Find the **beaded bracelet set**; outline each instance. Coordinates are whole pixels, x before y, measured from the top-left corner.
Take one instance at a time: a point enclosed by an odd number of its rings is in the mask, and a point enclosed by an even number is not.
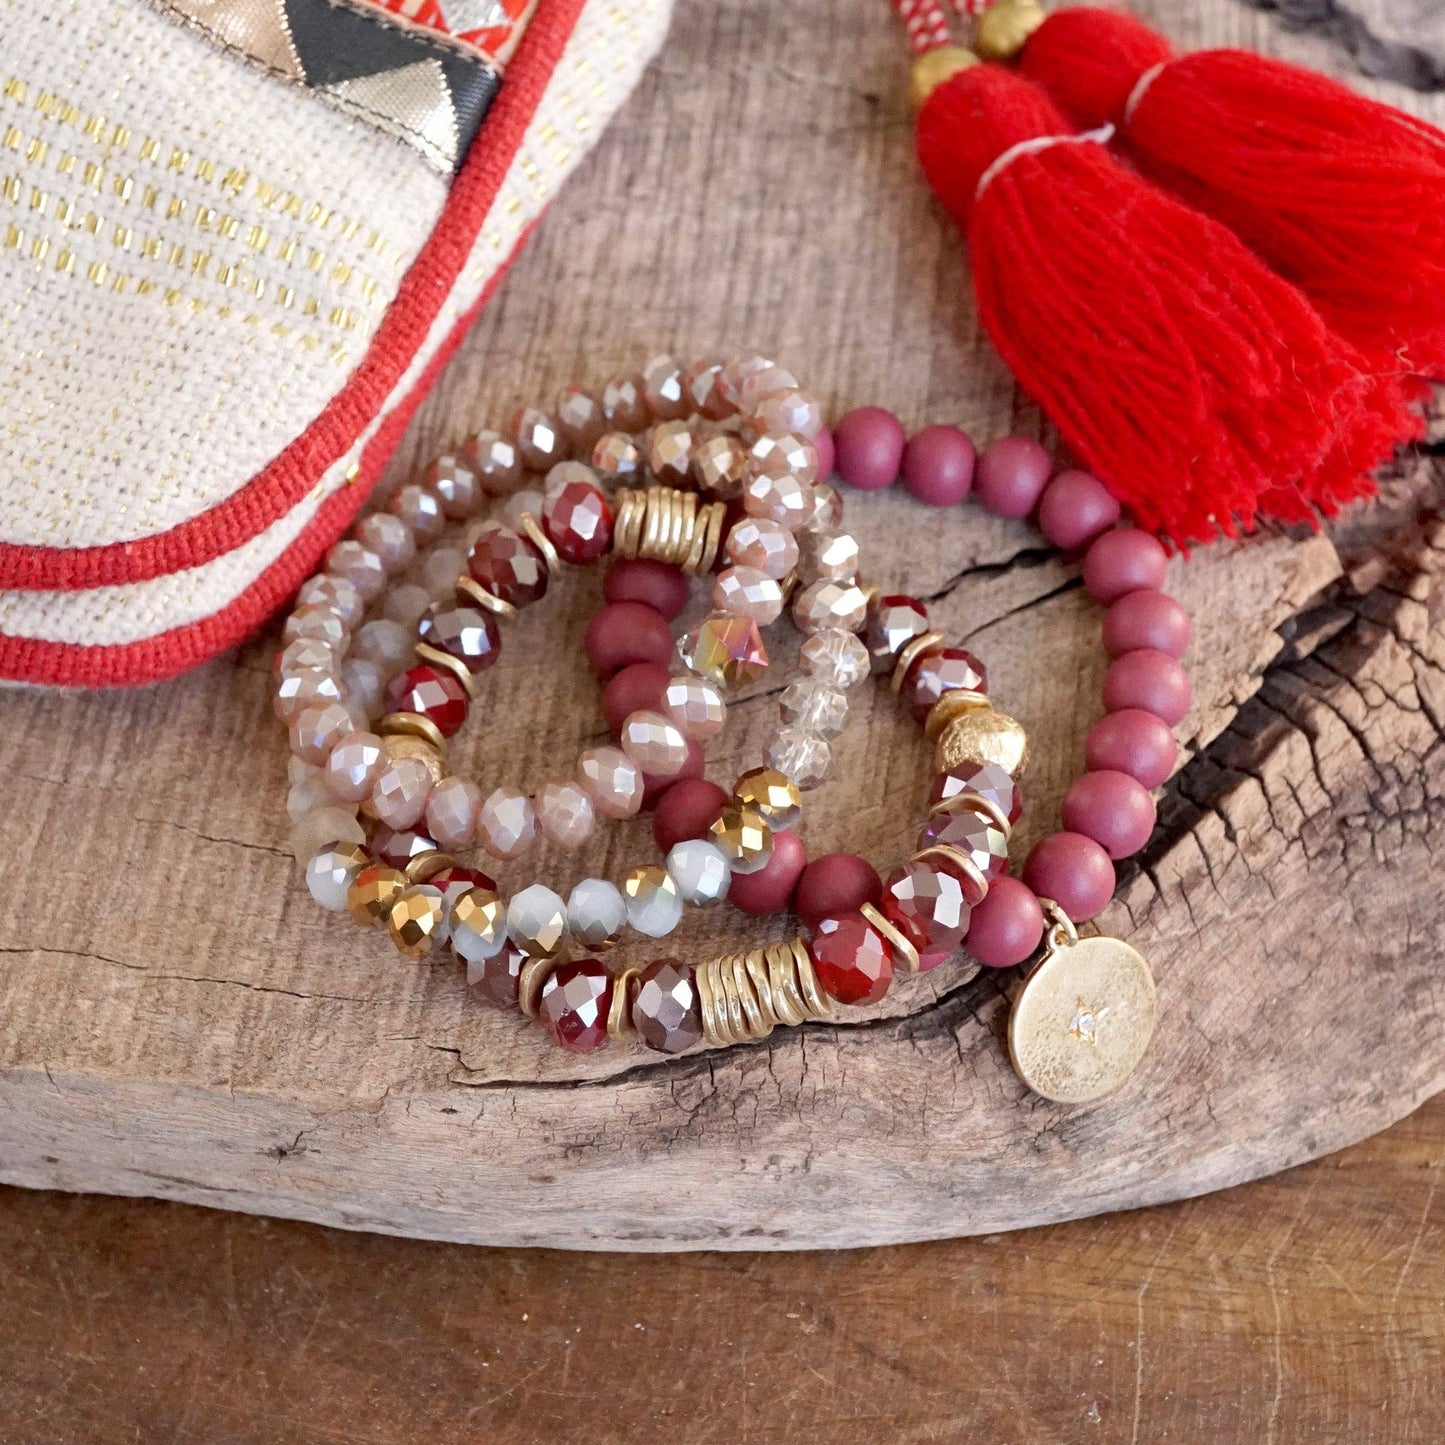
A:
[[[932,967],[964,944],[981,964],[1010,967],[1046,949],[1015,1003],[1009,1041],[1018,1071],[1039,1093],[1073,1102],[1109,1092],[1133,1069],[1152,1032],[1154,1000],[1147,964],[1120,941],[1076,935],[1113,895],[1114,862],[1143,846],[1155,821],[1150,791],[1171,773],[1189,686],[1178,664],[1190,634],[1184,611],[1161,592],[1166,556],[1153,537],[1118,525],[1119,507],[1092,476],[1053,470],[1039,444],[1008,437],[978,457],[962,431],[936,425],[907,440],[896,418],[874,407],[849,413],[830,434],[818,405],[783,368],[761,358],[683,368],[664,356],[595,394],[569,387],[552,412],[523,409],[507,434],[482,432],[364,519],[300,593],[278,661],[277,713],[291,726],[293,846],[317,902],[387,929],[399,949],[416,957],[448,942],[481,996],[536,1017],[558,1045],[580,1052],[629,1035],[664,1053],[735,1043],[884,996],[895,973]],[[865,586],[832,474],[864,491],[898,480],[930,506],[954,505],[969,493],[1003,516],[1036,515],[1047,540],[1084,555],[1084,585],[1106,605],[1106,716],[1088,736],[1088,771],[1067,793],[1061,830],[1036,845],[1019,880],[1005,876],[1026,750],[1023,727],[990,705],[982,663],[931,629],[922,603]],[[587,630],[587,655],[606,685],[602,705],[620,745],[587,748],[574,775],[528,794],[505,786],[483,800],[472,780],[445,772],[446,740],[462,727],[510,615],[541,600],[560,568],[612,557],[603,606]],[[847,722],[847,692],[871,673],[889,680],[935,745],[937,770],[916,852],[883,880],[865,860],[842,853],[810,861],[796,830],[804,793],[827,778],[831,739]],[[497,859],[519,858],[540,836],[561,849],[581,846],[602,817],[626,818],[651,805],[662,861],[639,864],[621,883],[585,878],[566,897],[538,882],[503,900],[491,879],[452,855],[476,844]],[[801,676],[782,693],[782,726],[730,794],[702,778],[702,745],[726,725],[726,694],[758,678],[769,664],[762,633],[787,611],[805,636]],[[724,901],[754,915],[796,910],[809,934],[692,966],[669,956],[614,974],[599,957],[629,928],[657,939],[676,929],[685,905]],[[710,577],[713,612],[675,643],[670,626],[687,605],[692,577]],[[448,523],[466,528],[462,550],[445,544]],[[474,520],[490,499],[500,515]]]

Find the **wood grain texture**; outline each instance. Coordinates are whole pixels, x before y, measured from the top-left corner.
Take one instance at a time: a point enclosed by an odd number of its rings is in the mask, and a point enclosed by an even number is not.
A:
[[[285,849],[283,741],[267,707],[271,639],[172,685],[122,696],[0,697],[0,744],[16,850],[0,900],[0,1180],[37,1187],[142,1194],[388,1232],[493,1243],[648,1249],[857,1245],[1007,1229],[1213,1190],[1338,1148],[1399,1118],[1442,1086],[1441,908],[1432,839],[1442,794],[1442,675],[1432,461],[1405,465],[1385,507],[1330,540],[1275,538],[1201,552],[1173,580],[1198,615],[1191,760],[1164,800],[1161,829],[1101,923],[1140,946],[1160,978],[1162,1027],[1145,1068],[1115,1100],[1074,1112],[1029,1099],[1008,1070],[1000,983],[951,966],[895,989],[884,1005],[747,1048],[672,1062],[621,1049],[579,1063],[549,1050],[537,1031],[472,1004],[455,969],[399,963],[386,944],[314,908]],[[898,42],[885,8],[838,0],[681,6],[672,45],[524,257],[414,426],[393,474],[568,379],[606,376],[664,344],[680,353],[752,348],[782,356],[836,405],[885,401],[911,425],[948,418],[986,438],[1040,424],[976,334],[958,244],[926,201],[911,165]],[[1041,553],[1030,531],[962,509],[941,519],[891,495],[855,503],[873,577],[931,599],[938,622],[987,657],[994,693],[1032,729],[1037,759],[1019,853],[1052,821],[1099,704],[1098,620],[1067,564]],[[523,620],[458,753],[483,784],[539,785],[600,730],[594,689],[577,668],[528,666],[527,658],[573,656],[598,583],[583,578]],[[811,852],[847,845],[883,863],[907,850],[929,771],[927,749],[886,696],[866,693],[805,827]],[[1288,43],[1226,0],[1195,8],[1161,1],[1149,8],[1182,42]],[[755,752],[774,718],[776,682],[739,706],[712,775],[729,779]],[[554,866],[557,885],[651,856],[641,822]],[[697,952],[755,932],[720,911],[683,936]]]

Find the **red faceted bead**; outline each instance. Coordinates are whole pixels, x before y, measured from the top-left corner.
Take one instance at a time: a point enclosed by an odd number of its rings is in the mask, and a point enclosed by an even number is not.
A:
[[[604,965],[595,960],[585,959],[559,965],[545,980],[538,1003],[538,1019],[554,1042],[561,1048],[574,1052],[591,1052],[607,1043],[607,1022],[614,980]]]
[[[948,647],[928,652],[914,661],[907,674],[902,689],[902,695],[917,722],[924,723],[934,703],[947,692],[962,690],[981,692],[986,691],[986,672],[982,662],[965,649]]]
[[[961,880],[948,870],[925,861],[916,861],[902,865],[890,874],[885,884],[881,912],[921,953],[947,952],[959,947],[968,928],[971,909]]]
[[[975,795],[994,805],[1011,824],[1017,822],[1022,813],[1022,797],[1020,789],[1009,773],[996,763],[965,761],[936,776],[929,797],[929,807],[964,794]]]
[[[395,830],[382,826],[373,834],[368,844],[368,849],[377,860],[401,871],[415,858],[430,852],[439,851],[436,842],[426,833],[416,830]]]
[[[544,559],[532,542],[508,528],[492,524],[480,533],[468,554],[468,569],[473,579],[484,589],[500,600],[519,608],[537,601],[546,594],[549,577]]]
[[[489,958],[467,965],[467,984],[488,1001],[504,1007],[517,1007],[519,1000],[519,983],[521,970],[528,960],[528,956],[509,939],[497,953]]]
[[[1008,837],[993,819],[971,809],[964,803],[934,814],[920,834],[917,844],[919,851],[939,845],[950,847],[966,855],[982,875],[986,883],[1003,874],[1008,864]],[[978,888],[964,878],[971,906],[980,902],[983,895],[971,896]],[[948,866],[940,859],[939,866]]]
[[[480,888],[492,892],[496,892],[496,883],[491,877],[477,869],[456,865],[443,870],[426,880],[445,894],[449,888],[459,885],[461,889]]]
[[[460,660],[472,674],[479,674],[497,662],[501,648],[501,636],[495,617],[480,608],[459,603],[455,605],[436,604],[419,622],[418,635],[421,641]]]
[[[393,679],[386,689],[384,699],[386,712],[411,712],[427,717],[435,724],[445,738],[454,735],[466,721],[470,701],[459,680],[450,673],[428,664],[420,664]]]
[[[817,926],[810,945],[810,953],[821,985],[830,997],[844,1004],[874,1003],[886,994],[893,977],[893,959],[885,939],[861,913],[849,913],[838,917],[825,918]]]
[[[596,486],[582,481],[566,482],[548,493],[543,509],[542,527],[563,561],[579,566],[597,560],[609,550],[612,537],[612,513],[605,497]]]

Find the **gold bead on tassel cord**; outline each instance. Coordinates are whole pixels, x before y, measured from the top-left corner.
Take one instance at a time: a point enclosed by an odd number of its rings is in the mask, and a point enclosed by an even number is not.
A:
[[[986,61],[1003,62],[1012,60],[1019,54],[1030,37],[1044,22],[1046,15],[1042,7],[1033,0],[1000,0],[977,18],[974,39],[974,49],[978,57]]]
[[[979,56],[964,48],[950,45],[933,48],[918,56],[913,65],[909,85],[910,100],[915,110],[920,109],[936,89],[957,73],[979,63]]]

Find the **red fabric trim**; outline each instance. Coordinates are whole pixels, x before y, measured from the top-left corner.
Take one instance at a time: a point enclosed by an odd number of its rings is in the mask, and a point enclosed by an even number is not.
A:
[[[132,686],[161,681],[188,670],[243,642],[297,591],[359,511],[400,440],[416,409],[532,232],[536,223],[526,229],[514,250],[475,303],[451,331],[413,389],[397,404],[362,451],[357,481],[327,499],[289,548],[225,609],[199,621],[131,644],[90,647],[67,643],[0,636],[0,679],[52,686],[77,687]]]
[[[468,160],[457,177],[439,222],[406,275],[363,360],[344,387],[291,444],[225,502],[162,533],[134,541],[80,548],[42,547],[0,542],[0,589],[69,590],[137,582],[197,567],[247,542],[278,520],[309,493],[326,467],[350,447],[379,411],[419,348],[467,259],[586,0],[542,0]]]

